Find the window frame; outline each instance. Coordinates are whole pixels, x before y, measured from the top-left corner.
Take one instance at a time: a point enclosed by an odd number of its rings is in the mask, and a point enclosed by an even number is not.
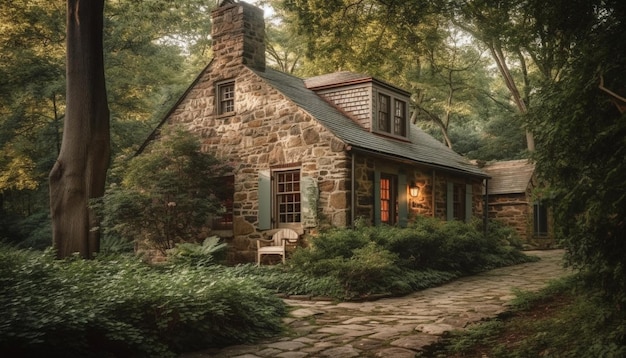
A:
[[[217,182],[221,184],[223,192],[217,194],[216,197],[220,202],[225,211],[221,214],[216,215],[212,218],[211,227],[214,230],[231,230],[235,227],[233,226],[234,218],[234,189],[235,175],[228,175],[218,178]]]
[[[377,96],[377,130],[381,132],[391,133],[391,105],[392,97],[384,93],[379,92]],[[384,100],[385,103],[383,103],[383,98]]]
[[[298,166],[297,168],[292,167],[290,168],[284,168],[273,170],[271,175],[272,181],[272,210],[273,216],[272,220],[275,227],[292,227],[295,225],[301,225],[302,221],[302,181],[301,170]],[[294,179],[293,175],[297,175],[297,179]]]
[[[470,222],[474,214],[473,211],[473,187],[471,183],[451,180],[447,182],[446,205],[446,220],[448,221],[457,220],[466,222]]]
[[[235,80],[228,80],[217,83],[216,94],[216,100],[217,114],[220,116],[224,116],[231,115],[235,113],[235,97],[236,99]]]
[[[381,173],[380,180],[380,212],[381,224],[393,225],[397,224],[399,220],[398,215],[398,179],[396,175]]]
[[[394,134],[402,137],[406,137],[407,131],[407,127],[406,102],[396,98],[393,99],[394,105],[394,111],[393,122]],[[401,111],[401,113],[397,113],[399,108]],[[401,106],[398,108],[399,103]]]
[[[545,237],[549,236],[548,210],[545,204],[539,201],[533,203],[533,236],[538,237]]]
[[[372,101],[375,107],[372,113],[372,132],[394,137],[401,139],[408,139],[409,128],[408,119],[408,107],[409,99],[401,94],[393,91],[383,89],[379,87],[374,87]]]

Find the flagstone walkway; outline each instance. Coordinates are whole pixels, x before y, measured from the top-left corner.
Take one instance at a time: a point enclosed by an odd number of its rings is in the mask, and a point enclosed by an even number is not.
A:
[[[513,289],[534,291],[543,287],[551,280],[567,275],[568,271],[562,267],[563,250],[530,251],[526,254],[541,257],[540,261],[496,269],[478,275],[462,278],[439,287],[424,290],[399,298],[390,298],[369,302],[336,303],[321,301],[284,300],[291,308],[290,316],[284,320],[291,331],[291,335],[253,345],[241,345],[228,347],[220,350],[210,350],[182,355],[186,358],[213,357],[218,358],[257,358],[274,357],[287,358],[320,357],[346,358],[351,357],[377,357],[412,358],[424,347],[436,341],[446,331],[464,328],[469,323],[494,316],[505,311],[514,297]]]

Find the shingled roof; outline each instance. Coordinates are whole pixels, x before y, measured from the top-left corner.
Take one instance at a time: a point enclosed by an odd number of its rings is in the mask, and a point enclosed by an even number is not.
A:
[[[489,195],[502,194],[509,194],[524,193],[527,189],[531,181],[535,167],[527,158],[520,160],[516,160],[495,162],[487,165],[482,169],[493,178],[489,181],[488,188]]]
[[[402,93],[403,95],[410,96],[410,93],[403,89],[386,82],[365,74],[351,72],[349,71],[340,71],[335,73],[326,74],[304,79],[305,86],[310,89],[315,90],[320,90],[328,88],[343,86],[368,82],[373,82],[377,84],[394,90],[394,91]]]
[[[315,118],[336,136],[353,149],[377,155],[392,157],[397,160],[413,162],[437,168],[479,177],[487,179],[488,175],[464,157],[455,152],[415,126],[410,126],[409,141],[402,141],[373,133],[366,130],[315,93],[306,86],[305,80],[268,68],[264,71],[255,71],[255,73],[297,105]],[[356,74],[351,77],[347,72],[340,76],[347,81],[364,79],[363,75]],[[319,78],[314,82],[309,82],[309,87],[314,84],[322,85],[324,78]]]

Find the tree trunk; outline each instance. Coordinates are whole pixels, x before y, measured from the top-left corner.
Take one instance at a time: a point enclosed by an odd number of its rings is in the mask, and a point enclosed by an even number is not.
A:
[[[492,41],[488,46],[493,58],[495,61],[509,91],[519,111],[522,115],[526,115],[528,111],[526,104],[521,96],[509,69],[506,63],[506,60],[500,44],[496,41]],[[526,138],[528,151],[533,152],[535,151],[534,134],[526,128]]]
[[[56,162],[49,175],[50,189],[50,202],[53,236],[53,244],[60,259],[77,252],[84,258],[90,258],[99,248],[99,239],[98,220],[89,206],[89,200],[103,195],[107,170],[109,165],[110,144],[109,115],[105,86],[102,39],[104,0],[67,0],[67,61],[66,65],[67,81],[67,104],[61,148]]]

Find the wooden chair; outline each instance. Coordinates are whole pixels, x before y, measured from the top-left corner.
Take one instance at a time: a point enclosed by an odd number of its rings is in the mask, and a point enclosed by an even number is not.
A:
[[[282,262],[285,263],[286,257],[286,248],[287,244],[295,244],[299,237],[298,233],[291,229],[280,229],[272,235],[271,239],[257,239],[257,265],[260,265],[262,255],[280,255],[282,258]]]

